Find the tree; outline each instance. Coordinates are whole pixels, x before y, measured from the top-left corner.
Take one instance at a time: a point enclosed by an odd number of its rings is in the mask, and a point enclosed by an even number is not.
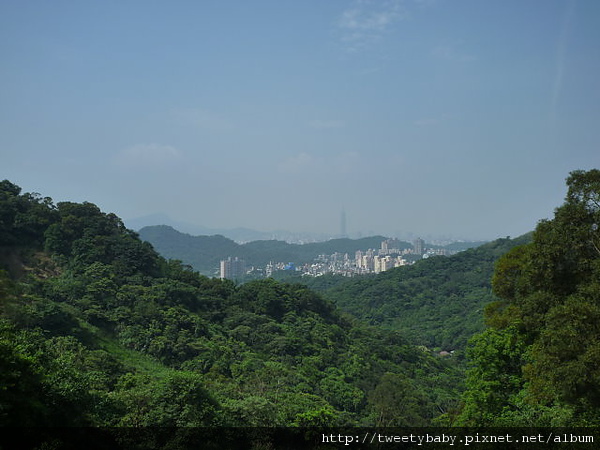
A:
[[[196,373],[184,371],[172,371],[160,377],[151,377],[147,375],[139,375],[127,374],[120,380],[116,395],[117,399],[124,409],[124,414],[119,418],[118,426],[144,427],[148,426],[169,427],[195,427],[215,425],[218,423],[218,406],[216,402],[205,389],[202,376]]]
[[[567,179],[568,190],[564,204],[557,208],[553,220],[543,220],[537,226],[531,243],[514,249],[498,261],[493,278],[494,293],[502,299],[486,308],[488,330],[474,339],[470,353],[473,364],[468,380],[461,420],[467,424],[492,425],[500,423],[498,418],[528,414],[541,424],[550,422],[565,425],[600,423],[600,315],[600,170],[573,171]]]
[[[392,373],[385,373],[381,378],[377,386],[371,395],[370,399],[370,403],[376,416],[376,426],[398,426],[403,427],[410,426],[417,427],[426,425],[427,421],[425,420],[426,400],[422,393],[418,390],[408,378],[400,374]]]
[[[36,193],[27,193],[21,194],[21,188],[7,180],[2,180],[0,184],[0,245],[17,245],[38,246],[43,243],[44,231],[59,217],[50,197],[42,197]]]

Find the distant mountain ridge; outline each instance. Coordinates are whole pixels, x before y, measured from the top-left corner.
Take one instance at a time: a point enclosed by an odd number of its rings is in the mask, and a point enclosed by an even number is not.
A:
[[[256,240],[241,245],[231,239],[219,234],[209,236],[205,235],[194,236],[177,230],[171,226],[165,225],[146,226],[139,230],[139,234],[142,239],[152,244],[159,253],[166,258],[180,260],[184,263],[190,265],[196,270],[208,276],[213,276],[217,275],[220,260],[230,257],[238,257],[244,259],[249,266],[263,266],[271,262],[293,262],[297,264],[311,263],[319,254],[348,253],[352,258],[357,250],[379,249],[382,241],[388,238],[379,235],[357,239],[341,238],[318,242],[302,244],[292,244],[278,240]],[[472,247],[480,243],[455,243],[450,245],[454,249],[464,249]],[[411,243],[400,241],[399,249],[407,249],[412,247]]]
[[[344,237],[352,239],[360,239],[365,237],[382,235],[374,232],[364,233],[360,232],[350,233],[345,237],[334,233],[312,232],[295,232],[281,229],[265,231],[261,231],[245,227],[225,228],[213,228],[186,222],[174,220],[165,213],[158,213],[140,217],[123,220],[128,229],[138,231],[143,228],[162,225],[167,225],[181,232],[195,236],[206,236],[221,235],[241,244],[255,241],[272,240],[283,241],[293,244],[301,244],[321,242]],[[445,248],[449,250],[462,250],[483,244],[490,240],[475,240],[464,238],[454,238],[446,236],[421,236],[424,240],[431,243],[436,243],[432,248]],[[396,238],[402,241],[411,242],[420,235],[414,233],[397,231],[385,236],[389,238]]]
[[[133,219],[125,220],[126,227],[137,231],[143,228],[161,225],[167,225],[181,232],[189,234],[193,236],[206,236],[221,235],[230,239],[238,243],[242,243],[260,240],[280,240],[288,242],[307,242],[324,241],[331,238],[331,236],[323,233],[296,233],[284,230],[260,231],[244,227],[239,227],[228,229],[206,227],[199,225],[173,220],[167,214],[159,213]]]
[[[348,253],[367,248],[378,248],[385,237],[381,236],[376,236],[354,240],[346,238],[332,239],[328,241],[303,244],[290,244],[284,241],[272,240],[259,240],[241,244],[221,235],[203,236],[193,236],[179,231],[168,225],[159,225],[141,228],[139,232],[140,238],[152,244],[155,249],[166,258],[180,260],[184,263],[190,265],[196,270],[207,275],[216,275],[221,260],[231,256],[236,256],[245,260],[248,265],[263,266],[271,261],[294,262],[299,264],[310,262],[320,254],[330,254],[336,252]]]

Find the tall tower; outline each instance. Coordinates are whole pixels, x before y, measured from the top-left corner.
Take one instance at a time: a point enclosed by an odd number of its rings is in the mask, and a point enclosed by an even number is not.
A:
[[[344,238],[347,237],[346,222],[346,214],[344,209],[342,207],[340,222],[340,237]]]
[[[413,247],[414,251],[415,254],[422,255],[424,252],[424,247],[425,243],[421,238],[417,238],[413,243]]]

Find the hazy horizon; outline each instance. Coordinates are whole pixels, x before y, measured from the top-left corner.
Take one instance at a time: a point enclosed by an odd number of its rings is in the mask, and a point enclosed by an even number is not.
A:
[[[221,234],[239,243],[243,243],[257,240],[274,239],[297,243],[301,241],[305,242],[322,241],[341,238],[358,239],[379,236],[387,238],[396,238],[411,242],[418,238],[422,238],[428,243],[459,241],[471,242],[490,241],[486,239],[471,239],[467,236],[460,236],[445,234],[432,235],[428,234],[421,234],[409,231],[397,230],[391,233],[380,233],[373,230],[360,230],[342,235],[339,231],[330,233],[310,232],[299,230],[260,230],[243,227],[234,227],[212,228],[206,227],[200,224],[180,222],[162,213],[158,213],[142,217],[127,219],[123,220],[127,227],[136,231],[146,227],[157,226],[169,226],[180,232],[194,236]],[[514,238],[519,236],[509,236]]]
[[[565,179],[571,170],[600,168],[600,3],[594,0],[458,1],[442,0],[322,1],[82,2],[1,2],[0,7],[0,137],[1,179],[7,178],[24,189],[61,201],[89,201],[127,221],[159,213],[178,221],[216,229],[243,227],[256,230],[339,234],[341,211],[345,210],[347,234],[442,236],[483,240],[522,235],[534,229],[538,221],[551,216],[566,194]]]

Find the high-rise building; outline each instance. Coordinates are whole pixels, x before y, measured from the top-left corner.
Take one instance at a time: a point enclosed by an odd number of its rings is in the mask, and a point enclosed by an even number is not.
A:
[[[220,265],[220,279],[227,279],[235,281],[242,281],[245,274],[245,261],[238,258],[238,257],[233,258],[229,257],[225,260],[221,260]]]
[[[361,265],[363,253],[361,250],[357,250],[355,253],[355,263],[359,268]]]
[[[363,255],[361,263],[360,268],[365,270],[368,271],[373,271],[374,269],[374,257],[373,255],[369,255],[367,251],[367,254]]]
[[[387,255],[389,251],[388,244],[388,240],[385,240],[381,242],[380,256],[381,255]]]
[[[386,256],[376,256],[372,259],[374,259],[374,264],[373,271],[376,273],[384,272],[394,267],[394,260],[388,255]]]
[[[424,249],[425,243],[421,238],[417,238],[413,243],[414,253],[420,255],[421,255],[424,253]]]

